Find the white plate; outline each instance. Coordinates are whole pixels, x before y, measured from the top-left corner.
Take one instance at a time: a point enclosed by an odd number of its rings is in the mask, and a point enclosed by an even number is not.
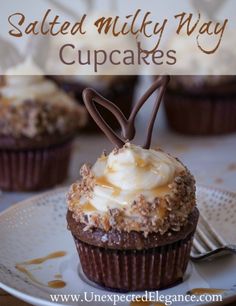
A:
[[[114,294],[86,281],[81,272],[78,256],[70,233],[67,229],[65,217],[66,211],[65,193],[67,189],[58,189],[19,203],[0,214],[0,287],[15,296],[31,304],[43,306],[55,305],[50,299],[50,294],[74,294],[81,295],[80,301],[76,303],[69,302],[67,305],[89,305],[86,301],[82,301],[84,292],[93,292],[100,295],[105,294]],[[236,256],[228,256],[214,261],[196,264],[190,263],[183,283],[172,288],[161,291],[160,294],[184,294],[194,288],[214,288],[227,289],[223,295],[223,303],[236,299]],[[236,194],[204,187],[198,187],[198,207],[226,240],[236,244]],[[57,251],[66,251],[65,256],[45,261],[41,264],[25,266],[42,285],[32,280],[25,274],[16,269],[16,264],[44,256]],[[59,273],[67,286],[60,289],[54,289],[47,286],[48,281],[58,278]],[[123,302],[117,305],[127,305],[131,304]],[[90,305],[98,305],[97,301],[92,303]],[[59,301],[56,305],[65,305]],[[108,305],[113,304],[109,301]],[[179,305],[177,302],[172,304]]]

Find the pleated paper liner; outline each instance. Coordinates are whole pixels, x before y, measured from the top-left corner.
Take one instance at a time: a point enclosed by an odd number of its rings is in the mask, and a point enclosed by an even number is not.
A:
[[[0,150],[0,188],[4,190],[13,191],[33,191],[47,189],[63,182],[67,176],[70,157],[71,154],[72,142],[70,141],[59,145],[55,145],[51,147],[29,150]]]
[[[192,135],[211,135],[224,134],[236,132],[236,93],[231,95],[230,94],[223,96],[221,95],[213,97],[209,95],[192,95],[188,93],[184,94],[183,92],[179,93],[175,91],[167,91],[165,97],[165,108],[169,126],[174,130],[183,134]]]
[[[182,281],[183,277],[188,265],[194,232],[193,230],[186,238],[167,245],[143,250],[124,250],[108,249],[90,245],[81,241],[74,237],[75,242],[79,255],[82,268],[84,273],[88,279],[104,287],[120,291],[132,291],[155,290],[163,289],[174,285]]]

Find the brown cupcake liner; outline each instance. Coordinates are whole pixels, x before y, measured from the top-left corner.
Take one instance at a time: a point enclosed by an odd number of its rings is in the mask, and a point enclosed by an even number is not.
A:
[[[135,89],[138,80],[138,76],[133,76],[129,79],[125,78],[124,80],[119,79],[118,81],[111,85],[106,88],[102,87],[100,88],[97,86],[94,87],[99,93],[103,95],[108,99],[115,103],[122,111],[127,117],[130,115],[132,108],[133,101]],[[71,94],[72,93],[75,97],[79,103],[83,104],[82,94],[83,90],[89,86],[81,82],[77,81],[56,80],[59,86],[63,88],[67,92]],[[102,107],[98,105],[97,107],[101,114],[104,119],[107,123],[112,129],[116,130],[120,128],[119,123],[115,120],[113,115],[108,111]],[[88,113],[89,119],[87,123],[88,124],[84,127],[83,131],[88,132],[101,132],[94,121]]]
[[[170,127],[174,130],[183,134],[196,135],[215,135],[236,132],[236,93],[231,95],[208,96],[206,95],[193,95],[168,91],[167,90],[165,97],[165,108],[168,122]]]
[[[49,188],[63,182],[67,175],[69,162],[71,153],[72,143],[71,141],[50,147],[31,150],[0,150],[0,188],[4,190],[13,191],[35,191]]]
[[[81,241],[74,237],[75,242],[79,255],[82,268],[84,273],[88,279],[104,287],[115,290],[122,291],[132,291],[155,290],[163,289],[174,285],[182,281],[189,259],[193,236],[194,232],[191,232],[186,238],[164,246],[141,250],[119,250],[103,248],[90,245]]]

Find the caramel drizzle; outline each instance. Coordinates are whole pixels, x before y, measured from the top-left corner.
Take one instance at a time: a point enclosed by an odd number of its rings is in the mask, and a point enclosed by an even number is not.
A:
[[[54,281],[49,281],[48,283],[48,287],[56,289],[64,288],[66,285],[66,283],[64,281],[60,280],[52,280]]]
[[[107,180],[105,176],[101,176],[101,177],[96,178],[96,184],[102,187],[111,189],[113,190],[112,195],[114,196],[118,196],[121,192],[121,188],[118,187],[114,185]],[[155,188],[149,190],[156,196],[159,196],[167,194],[170,190],[169,186],[168,185],[164,185],[164,186],[155,187]],[[83,207],[84,208],[88,210],[96,210],[94,206],[90,203],[88,202],[84,204]],[[142,193],[142,190],[136,190],[135,193]]]
[[[86,203],[82,205],[83,210],[87,212],[96,211],[97,210],[90,202],[86,202]]]
[[[127,119],[120,109],[113,103],[102,96],[97,92],[89,87],[83,91],[83,99],[86,107],[88,111],[98,126],[115,146],[116,147],[121,148],[126,142],[134,139],[136,131],[135,130],[135,120],[138,113],[144,104],[155,91],[159,88],[159,94],[156,99],[147,129],[146,138],[143,148],[149,149],[150,148],[153,129],[156,118],[160,105],[162,99],[168,83],[170,78],[167,76],[162,76],[157,79],[136,104],[133,109],[129,118]],[[117,135],[117,133],[113,130],[111,128],[103,118],[98,110],[95,105],[96,103],[102,106],[113,114],[119,123],[121,128],[121,136]]]
[[[166,304],[159,302],[143,301],[139,300],[141,301],[135,301],[130,303],[130,306],[143,306],[141,305],[146,306],[166,306]]]
[[[106,188],[112,189],[113,190],[112,195],[114,196],[118,196],[120,194],[121,190],[122,189],[114,185],[107,180],[105,176],[101,176],[101,177],[96,178],[96,184]]]
[[[20,264],[22,265],[32,265],[41,264],[48,260],[63,257],[67,254],[66,253],[65,251],[57,251],[59,252],[55,252],[48,255],[47,256],[38,258],[23,262],[23,263]]]
[[[187,294],[195,295],[199,295],[210,294],[210,295],[217,294],[222,294],[226,291],[225,289],[221,289],[205,288],[196,288],[187,292]],[[166,304],[160,302],[156,302],[146,301],[138,300],[130,303],[130,306],[142,306],[140,305],[147,306],[165,306]]]
[[[198,295],[211,294],[209,295],[218,294],[223,294],[225,291],[225,289],[221,289],[207,288],[194,288],[187,292],[187,294],[194,295]]]
[[[44,286],[44,284],[43,284],[36,279],[29,270],[28,270],[21,264],[16,264],[15,267],[19,272],[23,273],[33,282],[39,285]]]
[[[152,163],[149,161],[144,161],[142,158],[136,157],[135,162],[137,167],[141,168],[143,170],[147,171],[151,170],[152,166]]]
[[[27,266],[41,264],[48,260],[63,257],[66,255],[66,252],[62,251],[58,251],[50,254],[44,257],[42,257],[26,261],[21,263],[17,263],[15,266],[15,267],[19,272],[23,273],[33,282],[41,286],[45,286],[56,289],[62,288],[66,286],[66,284],[64,281],[56,279],[48,282],[47,286],[43,283],[37,280],[30,271],[26,268]],[[54,278],[62,278],[62,276],[59,277],[59,274],[58,274],[54,276],[56,277]]]

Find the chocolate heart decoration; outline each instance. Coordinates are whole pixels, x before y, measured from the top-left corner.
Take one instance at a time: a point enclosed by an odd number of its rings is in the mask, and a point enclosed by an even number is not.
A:
[[[147,149],[150,148],[153,129],[155,121],[159,108],[161,101],[169,81],[169,76],[162,76],[157,79],[141,98],[138,102],[134,107],[129,118],[127,119],[119,108],[115,104],[108,100],[103,97],[93,89],[88,88],[83,91],[83,99],[87,109],[90,114],[94,120],[100,128],[108,138],[116,147],[121,148],[125,143],[125,142],[133,140],[135,136],[135,120],[138,113],[144,104],[154,92],[158,89],[160,90],[156,100],[154,104],[153,110],[147,130],[146,140],[143,147]],[[112,113],[115,117],[119,123],[121,127],[122,135],[118,136],[117,134],[104,120],[96,107],[95,103],[96,103],[104,107]]]
[[[126,141],[117,135],[115,131],[111,129],[102,117],[95,105],[95,103],[96,103],[104,107],[110,111],[115,117],[119,123],[122,129],[122,133],[125,134],[126,132],[126,128],[128,124],[128,121],[124,115],[121,111],[115,104],[110,101],[106,99],[94,90],[89,88],[88,88],[83,91],[83,99],[87,109],[90,114],[96,123],[108,138],[113,144],[118,147],[122,147]]]

